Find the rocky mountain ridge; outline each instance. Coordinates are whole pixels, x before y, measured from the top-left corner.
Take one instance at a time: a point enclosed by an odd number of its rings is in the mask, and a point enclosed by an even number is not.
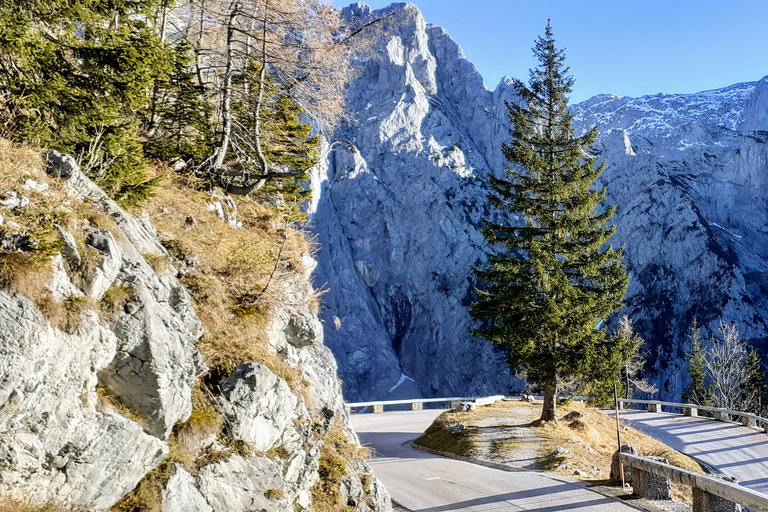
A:
[[[10,500],[32,506],[57,505],[85,510],[220,511],[354,510],[359,512],[392,510],[389,497],[363,460],[365,454],[349,424],[331,352],[323,344],[323,328],[311,308],[313,259],[304,253],[302,269],[288,272],[279,283],[288,299],[270,316],[265,340],[252,340],[276,361],[272,367],[256,360],[240,363],[229,372],[210,373],[198,348],[204,326],[181,279],[198,258],[187,254],[188,263],[173,260],[148,216],[127,214],[80,171],[73,159],[50,151],[47,165],[33,155],[27,168],[15,159],[26,152],[0,140],[0,181],[7,187],[0,230],[4,253],[2,272],[5,286],[0,295],[0,508]],[[43,250],[22,233],[48,214],[57,219],[52,270],[32,266],[34,250]],[[22,263],[9,286],[6,268],[16,257]],[[230,218],[217,219],[215,196],[209,207],[214,228]],[[25,289],[22,276],[35,280]]]
[[[359,75],[347,90],[347,104],[357,115],[332,138],[350,141],[352,147],[337,147],[313,173],[313,217],[320,243],[318,281],[328,284],[323,317],[327,327],[326,340],[338,359],[348,400],[403,396],[467,395],[515,391],[522,385],[508,374],[502,354],[484,342],[473,339],[465,306],[472,301],[474,282],[470,267],[484,264],[484,242],[478,230],[482,219],[493,215],[486,200],[488,175],[504,173],[500,144],[509,140],[506,102],[515,101],[509,78],[491,92],[485,87],[481,76],[443,29],[427,24],[415,6],[397,3],[375,13],[359,2],[344,10],[348,17],[387,16],[371,56],[359,60]],[[687,347],[685,333],[694,316],[712,333],[721,321],[737,322],[742,333],[765,354],[766,280],[766,151],[764,129],[768,129],[768,83],[765,79],[697,94],[648,96],[636,99],[601,95],[573,107],[577,131],[599,124],[598,159],[609,163],[600,183],[608,187],[608,204],[617,204],[615,245],[626,245],[626,262],[633,276],[623,314],[629,314],[651,350],[650,371],[667,399],[678,398],[685,386],[683,355]]]

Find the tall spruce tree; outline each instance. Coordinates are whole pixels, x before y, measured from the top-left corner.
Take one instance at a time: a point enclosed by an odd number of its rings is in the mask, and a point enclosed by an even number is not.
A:
[[[480,287],[477,301],[470,306],[471,317],[484,323],[475,332],[491,342],[507,347],[510,367],[525,369],[529,380],[543,387],[544,399],[541,420],[556,422],[556,391],[559,378],[576,377],[601,393],[617,379],[621,366],[638,348],[636,342],[608,336],[603,325],[608,316],[620,308],[630,278],[620,260],[623,250],[605,246],[616,228],[608,224],[616,208],[601,209],[606,190],[592,190],[593,183],[603,171],[604,165],[596,165],[587,152],[596,141],[597,127],[580,137],[575,136],[567,100],[574,81],[564,66],[565,52],[557,49],[549,22],[544,37],[540,37],[532,50],[540,65],[531,70],[529,86],[516,79],[514,85],[522,100],[520,105],[507,105],[512,126],[512,144],[502,146],[502,152],[511,165],[506,167],[507,179],[491,177],[490,203],[514,222],[501,224],[485,219],[483,233],[493,251],[488,254],[489,267],[476,270]]]
[[[701,342],[701,334],[698,319],[694,318],[691,326],[689,330],[688,338],[691,344],[690,350],[686,354],[686,361],[688,365],[688,372],[691,382],[686,391],[682,393],[681,398],[689,402],[703,406],[710,406],[712,402],[711,398],[713,390],[705,385],[706,367],[703,348]]]

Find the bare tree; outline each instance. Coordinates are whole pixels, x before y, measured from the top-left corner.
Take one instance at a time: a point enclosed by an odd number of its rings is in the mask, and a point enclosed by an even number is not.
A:
[[[715,392],[714,397],[715,406],[734,410],[740,405],[741,391],[741,386],[747,375],[747,359],[748,353],[746,343],[740,340],[738,331],[735,324],[722,323],[719,328],[721,338],[712,337],[712,345],[704,354],[705,367]]]
[[[648,352],[641,349],[636,352],[632,357],[624,366],[624,374],[627,398],[631,399],[636,391],[650,395],[657,393],[659,388],[651,383],[645,378],[641,376],[645,368],[646,360]],[[627,344],[644,343],[642,339],[634,332],[631,319],[625,315],[619,320],[619,324],[617,330],[617,334],[622,337]]]
[[[343,89],[352,74],[351,57],[366,45],[366,28],[375,24],[379,20],[365,20],[352,27],[343,20],[340,11],[321,0],[189,0],[178,8],[186,13],[187,26],[175,28],[195,50],[194,66],[198,82],[209,90],[217,103],[215,124],[219,135],[215,153],[206,161],[205,170],[224,181],[237,181],[236,186],[227,188],[232,192],[243,194],[259,188],[269,178],[299,176],[304,172],[282,166],[269,161],[265,155],[262,117],[277,91],[293,99],[313,121],[316,128],[330,132],[340,119],[343,111]],[[234,104],[246,104],[250,114],[255,114],[255,123],[246,123],[239,119]]]

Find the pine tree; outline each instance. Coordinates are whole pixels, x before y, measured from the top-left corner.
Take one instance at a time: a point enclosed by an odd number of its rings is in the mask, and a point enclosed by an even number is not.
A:
[[[768,391],[768,386],[766,386],[766,375],[763,366],[762,358],[756,350],[751,349],[748,354],[746,366],[746,376],[741,385],[741,405],[740,410],[753,413],[758,415],[762,413],[762,403]]]
[[[711,389],[705,386],[706,366],[703,348],[702,349],[700,329],[697,318],[694,318],[691,326],[689,330],[688,338],[691,344],[691,348],[686,355],[686,361],[688,365],[688,373],[691,380],[691,384],[681,396],[683,400],[703,406],[707,406],[711,405]]]
[[[141,113],[147,107],[154,82],[165,78],[172,71],[173,51],[159,40],[152,26],[155,11],[160,3],[156,0],[26,0],[0,3],[0,92],[3,98],[6,127],[17,138],[78,156],[91,177],[116,199],[127,205],[134,204],[150,194],[156,182],[148,177],[139,136]]]
[[[625,342],[621,336],[608,337],[603,323],[621,305],[630,278],[620,260],[623,250],[605,246],[615,229],[609,222],[616,208],[601,209],[606,190],[592,190],[593,183],[603,171],[604,165],[596,165],[587,152],[596,140],[597,128],[578,138],[574,133],[567,99],[574,82],[564,65],[565,53],[556,48],[551,27],[548,23],[545,36],[538,39],[532,50],[540,65],[530,71],[529,86],[518,80],[513,83],[523,101],[523,105],[507,105],[511,122],[512,145],[502,145],[502,152],[512,166],[506,166],[507,178],[491,178],[490,203],[500,212],[516,220],[504,225],[485,219],[483,233],[489,245],[496,250],[488,255],[489,267],[475,271],[481,288],[477,290],[478,299],[470,308],[471,317],[484,322],[475,332],[491,342],[507,347],[511,368],[525,368],[529,380],[543,387],[545,397],[541,420],[556,422],[556,391],[559,378],[577,377],[599,391],[613,385],[623,364],[638,348],[636,342]]]

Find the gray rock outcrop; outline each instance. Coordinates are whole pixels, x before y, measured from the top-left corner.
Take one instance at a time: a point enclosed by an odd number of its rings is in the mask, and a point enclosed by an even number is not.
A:
[[[247,443],[247,453],[233,455],[224,460],[206,465],[193,475],[179,466],[163,492],[163,510],[169,512],[181,510],[200,512],[222,511],[241,512],[260,510],[279,512],[287,510],[311,510],[316,485],[320,479],[324,443],[332,442],[334,429],[347,439],[354,450],[359,449],[359,440],[349,426],[349,419],[336,375],[336,363],[329,349],[323,345],[322,328],[311,311],[312,286],[308,278],[314,268],[314,261],[305,257],[305,273],[280,282],[285,294],[293,299],[282,306],[270,326],[268,342],[275,351],[283,356],[286,364],[299,371],[301,383],[286,381],[262,363],[244,363],[220,383],[219,406],[225,417],[226,433],[233,441]],[[387,512],[392,509],[389,495],[366,464],[359,458],[346,460],[338,484],[339,502],[357,512]],[[297,341],[296,318],[313,325]],[[208,443],[214,447],[218,441],[211,439]]]
[[[703,326],[705,341],[709,333],[716,333],[721,322],[735,322],[743,338],[749,339],[758,350],[766,354],[768,291],[768,232],[768,215],[765,210],[768,161],[767,139],[760,131],[742,131],[742,127],[768,126],[755,105],[767,101],[762,80],[689,95],[661,95],[636,98],[597,97],[574,107],[577,126],[584,128],[599,123],[602,131],[596,148],[608,166],[599,183],[608,187],[608,204],[617,204],[615,244],[625,245],[625,263],[633,274],[623,313],[634,319],[636,330],[649,342],[649,373],[659,386],[662,398],[677,399],[687,386],[684,355],[690,345],[685,335],[695,316]]]
[[[474,281],[468,269],[483,262],[483,239],[478,229],[482,217],[489,214],[485,199],[488,174],[493,165],[487,158],[501,130],[494,101],[509,98],[507,91],[492,93],[484,88],[481,77],[442,28],[427,25],[418,10],[410,4],[395,4],[384,11],[392,16],[382,23],[383,36],[377,43],[372,58],[362,61],[358,78],[348,89],[347,103],[358,117],[335,136],[352,142],[354,149],[338,146],[330,154],[326,165],[316,167],[312,177],[315,201],[312,209],[321,248],[318,254],[319,282],[328,282],[331,291],[324,295],[326,339],[338,361],[348,400],[398,396],[398,388],[410,386],[409,393],[427,396],[482,395],[508,391],[513,379],[504,377],[506,362],[495,348],[472,338],[465,307],[472,299]],[[347,10],[348,15],[366,16],[368,9]]]
[[[313,311],[314,291],[309,277],[316,263],[306,254],[301,268],[275,280],[272,287],[281,287],[284,300],[271,316],[264,347],[267,361],[275,360],[275,369],[256,362],[244,362],[230,374],[213,383],[216,395],[210,394],[224,428],[183,437],[178,430],[192,423],[193,388],[207,369],[196,346],[202,335],[202,324],[148,216],[130,216],[85,177],[71,158],[51,151],[48,159],[51,172],[66,183],[55,183],[56,194],[46,199],[72,211],[106,212],[111,220],[100,219],[97,227],[85,217],[55,230],[63,250],[52,258],[50,275],[40,273],[42,299],[31,300],[20,292],[0,288],[0,501],[8,497],[33,505],[54,504],[88,510],[107,510],[137,487],[147,483],[165,511],[225,512],[310,510],[322,492],[321,469],[329,457],[340,468],[332,483],[333,498],[356,512],[389,512],[390,497],[373,475],[347,416],[332,354],[323,344],[323,328]],[[62,325],[53,314],[56,306],[64,309],[68,321]],[[31,192],[29,206],[40,198]]]
[[[190,392],[196,378],[205,368],[195,347],[202,329],[183,288],[172,275],[158,276],[139,251],[138,247],[166,254],[146,224],[136,222],[72,165],[63,174],[76,198],[95,198],[109,211],[117,226],[114,232],[92,229],[85,237],[86,246],[97,253],[95,266],[80,280],[59,255],[54,260],[53,281],[47,286],[57,298],[84,303],[86,296],[98,301],[113,287],[130,287],[132,300],[137,305],[132,314],[122,311],[105,320],[94,311],[84,310],[75,331],[70,333],[54,328],[35,303],[21,295],[0,291],[0,432],[0,450],[4,455],[0,475],[0,493],[10,493],[41,502],[60,501],[100,509],[109,507],[130,490],[169,453],[164,440],[175,423],[185,420],[192,409]],[[60,232],[65,241],[65,258],[74,264],[73,239]],[[136,416],[130,419],[116,412],[121,406]],[[110,397],[105,401],[120,404],[117,408],[106,407],[100,394]]]
[[[329,285],[324,314],[327,342],[338,359],[348,400],[398,397],[398,393],[448,396],[508,392],[516,387],[496,349],[470,335],[473,325],[464,308],[473,300],[474,279],[470,267],[483,265],[485,244],[479,230],[482,218],[492,217],[486,197],[489,175],[504,173],[500,145],[510,139],[505,101],[515,101],[510,79],[504,79],[492,93],[444,30],[427,24],[412,4],[395,4],[375,14],[359,4],[345,13],[352,18],[389,14],[371,56],[359,59],[359,75],[347,90],[347,101],[356,118],[333,135],[333,139],[351,141],[354,150],[338,144],[312,176],[314,197],[312,213],[320,243],[318,281]],[[598,160],[608,164],[598,186],[608,186],[607,203],[619,205],[614,220],[618,228],[612,244],[626,246],[625,261],[633,277],[622,314],[629,315],[650,349],[649,374],[667,399],[678,399],[686,384],[683,356],[688,347],[686,332],[695,316],[704,326],[704,339],[723,322],[737,322],[740,332],[765,355],[768,311],[768,221],[766,217],[768,152],[768,80],[764,79],[696,94],[663,94],[633,99],[604,94],[572,107],[577,131],[599,125]]]

